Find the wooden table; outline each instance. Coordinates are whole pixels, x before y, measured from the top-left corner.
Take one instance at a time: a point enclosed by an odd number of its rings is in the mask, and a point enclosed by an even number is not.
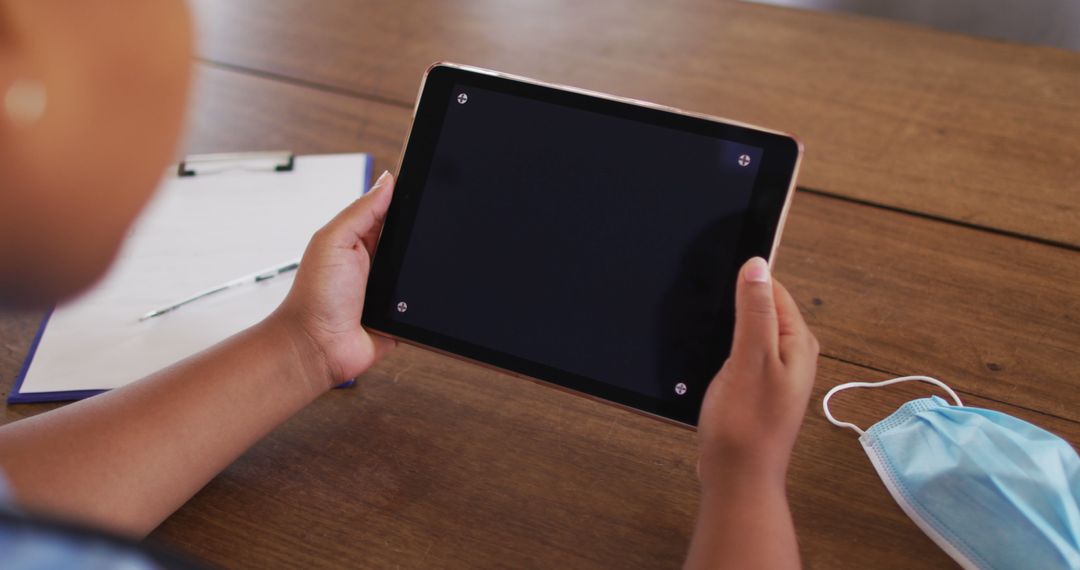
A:
[[[967,403],[1013,414],[1080,442],[1080,54],[940,33],[883,21],[710,0],[600,2],[271,0],[197,1],[201,45],[186,151],[290,148],[300,152],[372,151],[378,169],[394,169],[422,71],[434,60],[458,61],[658,102],[796,132],[808,151],[778,261],[778,276],[789,286],[823,345],[817,385],[793,459],[788,488],[807,568],[936,568],[952,564],[893,503],[852,434],[828,425],[819,410],[822,393],[837,383],[924,372],[949,382]],[[687,547],[698,497],[694,433],[420,350],[404,346],[365,375],[356,389],[332,391],[237,460],[151,537],[224,567],[654,568],[679,566]],[[926,390],[919,385],[843,394],[836,399],[836,412],[868,426]],[[7,393],[40,314],[9,314],[0,319],[0,389]],[[51,408],[46,406],[9,406],[0,413],[4,423]]]

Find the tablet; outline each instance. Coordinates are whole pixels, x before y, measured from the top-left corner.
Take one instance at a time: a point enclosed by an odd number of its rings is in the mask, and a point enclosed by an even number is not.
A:
[[[730,352],[734,321],[734,283],[741,264],[754,255],[772,259],[794,186],[802,146],[790,135],[713,117],[461,65],[439,63],[427,69],[400,164],[395,190],[373,262],[362,321],[369,330],[681,424],[695,426],[705,389]]]

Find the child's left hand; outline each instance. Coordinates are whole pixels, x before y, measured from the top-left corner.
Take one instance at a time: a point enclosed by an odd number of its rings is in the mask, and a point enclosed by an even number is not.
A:
[[[314,234],[304,254],[293,285],[286,299],[268,320],[283,324],[305,351],[325,363],[326,389],[349,380],[364,372],[397,343],[393,340],[370,334],[361,326],[361,317],[369,272],[375,248],[391,198],[395,180],[387,171],[377,181],[369,192],[348,206],[325,226]]]

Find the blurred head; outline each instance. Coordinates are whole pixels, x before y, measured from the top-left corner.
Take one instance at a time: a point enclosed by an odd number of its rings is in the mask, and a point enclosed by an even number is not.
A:
[[[114,257],[131,222],[148,199],[176,149],[190,76],[190,21],[183,2],[174,0],[0,0],[0,305],[46,305],[77,293],[100,277]]]

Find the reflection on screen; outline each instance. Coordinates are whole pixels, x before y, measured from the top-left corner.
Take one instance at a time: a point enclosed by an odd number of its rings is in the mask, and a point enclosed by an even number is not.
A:
[[[730,343],[732,280],[737,270],[733,256],[761,157],[761,149],[691,133],[461,85],[454,89],[395,292],[396,320],[653,397],[702,389],[726,356]]]

